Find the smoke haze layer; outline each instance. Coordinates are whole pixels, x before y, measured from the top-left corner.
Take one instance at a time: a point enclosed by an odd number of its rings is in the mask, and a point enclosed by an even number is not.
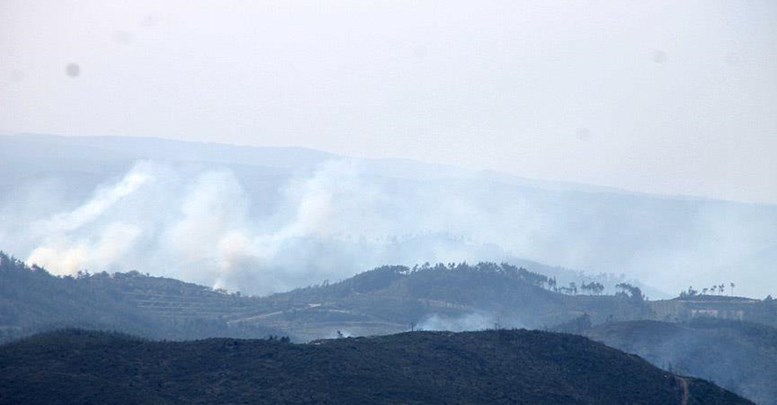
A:
[[[738,294],[769,295],[769,265],[777,256],[777,207],[646,195],[568,184],[535,182],[493,173],[467,171],[406,161],[375,161],[347,159],[305,150],[226,147],[143,139],[32,138],[4,137],[2,186],[9,192],[0,197],[0,248],[61,275],[81,271],[141,271],[253,294],[264,294],[349,277],[357,272],[384,264],[412,264],[425,262],[529,260],[597,273],[625,274],[671,293],[688,287],[735,282]],[[38,156],[34,165],[24,157],[33,154]]]

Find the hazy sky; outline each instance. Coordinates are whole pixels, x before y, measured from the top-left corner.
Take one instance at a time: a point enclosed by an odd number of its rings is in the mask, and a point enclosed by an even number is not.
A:
[[[777,203],[777,1],[592,2],[320,1],[235,2],[223,1],[72,1],[0,0],[0,131],[90,135],[148,136],[242,144],[303,146],[359,157],[400,157],[502,171],[530,178],[557,179],[658,193],[701,195],[735,200]]]

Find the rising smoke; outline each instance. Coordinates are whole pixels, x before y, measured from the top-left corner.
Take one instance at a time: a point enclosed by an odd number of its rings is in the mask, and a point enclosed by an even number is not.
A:
[[[257,294],[283,290],[326,280],[342,279],[368,267],[395,261],[397,253],[414,255],[396,239],[396,235],[408,234],[407,220],[391,216],[397,212],[397,201],[390,199],[380,187],[364,180],[355,161],[328,161],[308,176],[293,178],[278,190],[282,202],[264,215],[251,215],[252,200],[230,169],[204,170],[193,173],[170,166],[147,162],[137,163],[123,178],[97,188],[88,200],[75,208],[32,221],[31,230],[20,242],[22,251],[30,251],[26,261],[44,267],[56,275],[72,275],[80,271],[126,271],[135,269],[223,288]],[[470,252],[448,252],[443,244],[439,243],[423,255],[419,250],[416,258],[471,260]]]
[[[360,271],[386,264],[412,265],[425,262],[500,261],[518,257],[595,272],[624,273],[675,292],[691,283],[736,282],[740,292],[747,292],[748,279],[735,279],[723,266],[754,254],[775,245],[774,210],[718,203],[664,200],[635,195],[544,190],[487,179],[458,179],[386,176],[364,161],[341,159],[325,161],[309,170],[282,176],[270,186],[257,188],[255,179],[230,166],[178,164],[140,161],[123,173],[75,199],[50,182],[28,187],[0,206],[0,247],[62,276],[86,270],[92,272],[137,270],[245,293],[262,294],[346,278]],[[748,276],[754,281],[763,273],[756,271]]]

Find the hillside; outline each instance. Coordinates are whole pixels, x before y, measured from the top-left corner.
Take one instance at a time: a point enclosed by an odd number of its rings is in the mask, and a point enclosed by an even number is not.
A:
[[[208,337],[261,338],[271,334],[291,336],[296,342],[336,336],[337,332],[357,336],[397,333],[413,329],[478,330],[495,326],[540,328],[571,320],[587,312],[595,321],[639,319],[647,309],[642,303],[623,296],[589,296],[560,294],[549,289],[552,280],[543,275],[507,264],[480,263],[476,265],[458,264],[415,267],[386,266],[371,270],[337,283],[327,283],[264,297],[248,297],[167,278],[146,276],[137,272],[55,277],[38,267],[27,267],[21,262],[0,253],[0,326],[5,340],[56,327],[77,327],[119,331],[158,339],[194,339]]]
[[[599,296],[567,295],[550,290],[546,276],[507,264],[481,263],[474,265],[450,263],[409,268],[402,266],[384,266],[362,273],[338,283],[321,285],[266,297],[264,301],[272,303],[278,312],[260,318],[264,323],[310,339],[322,336],[333,336],[334,328],[355,335],[398,333],[413,328],[461,331],[491,328],[497,323],[506,327],[542,328],[572,319],[586,312],[600,322],[609,319],[635,319],[640,317],[646,309],[643,305],[624,296]]]
[[[675,323],[648,321],[618,322],[599,325],[583,333],[588,337],[629,353],[637,354],[656,365],[674,372],[706,379],[761,404],[768,405],[777,404],[777,387],[774,383],[777,379],[777,329],[765,326],[740,322],[709,319],[697,319],[689,322]]]
[[[63,403],[320,403],[356,404],[407,403],[557,404],[564,403],[597,404],[745,404],[749,402],[702,380],[676,376],[656,368],[638,358],[576,336],[523,330],[505,330],[467,333],[417,332],[370,338],[349,338],[321,341],[300,345],[278,341],[218,339],[189,342],[154,342],[113,334],[69,330],[39,335],[0,347],[0,403],[54,404]]]
[[[145,276],[136,272],[73,277],[55,277],[39,267],[28,267],[21,262],[0,252],[0,342],[55,328],[74,327],[104,330],[115,330],[151,338],[168,339],[192,339],[210,337],[264,337],[282,332],[257,324],[231,328],[223,317],[228,314],[240,314],[245,307],[255,305],[256,301],[214,291],[208,288],[175,280]]]

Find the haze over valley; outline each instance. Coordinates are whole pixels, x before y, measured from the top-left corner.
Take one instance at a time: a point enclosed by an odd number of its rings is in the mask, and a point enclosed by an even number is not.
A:
[[[237,404],[777,404],[777,82],[777,2],[734,2],[446,1],[280,0],[138,0],[121,2],[0,0],[0,404]]]

